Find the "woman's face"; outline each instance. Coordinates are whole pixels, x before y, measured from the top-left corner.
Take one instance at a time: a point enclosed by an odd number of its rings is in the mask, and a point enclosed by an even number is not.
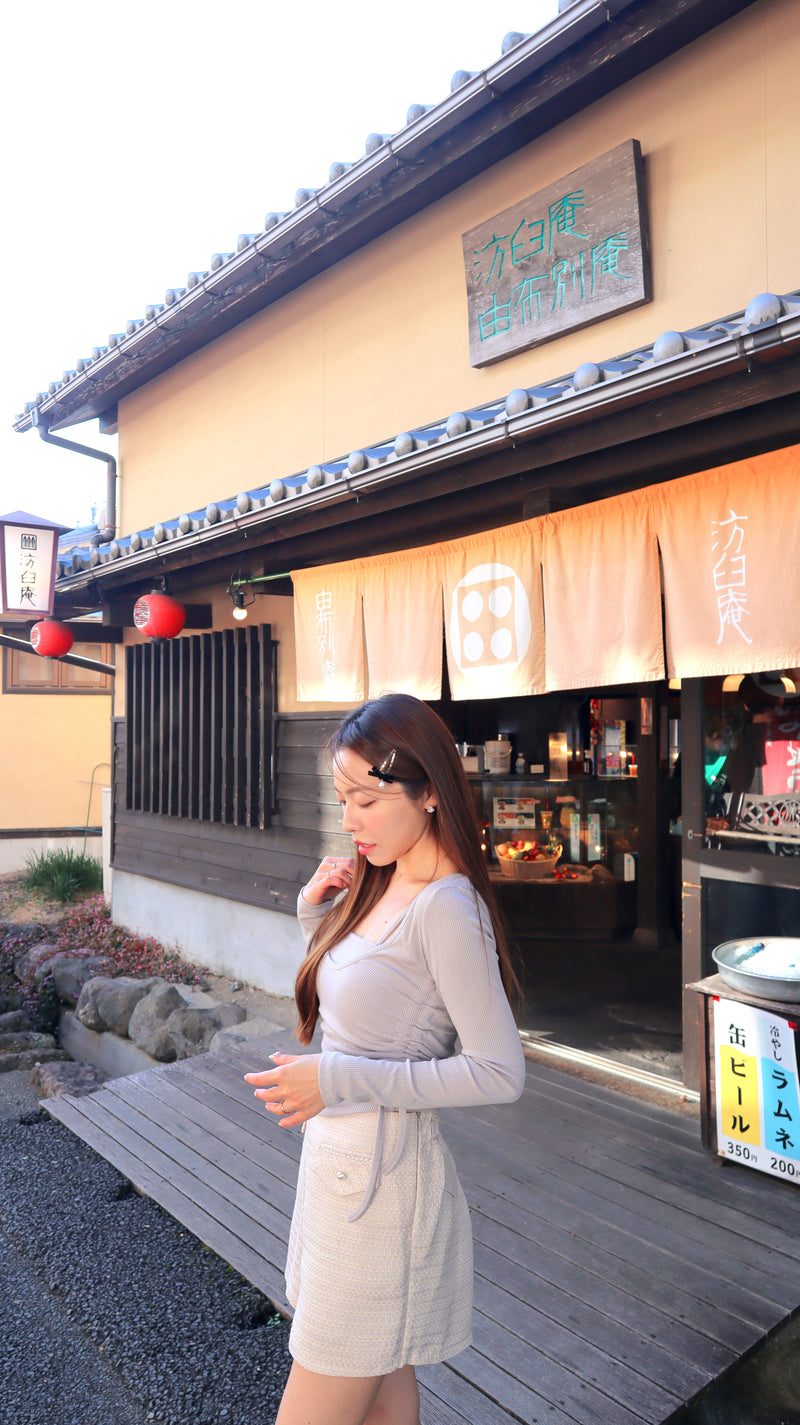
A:
[[[426,806],[435,805],[437,800],[433,794],[411,801],[400,783],[387,783],[381,788],[378,779],[370,775],[370,764],[351,749],[340,749],[335,756],[333,776],[336,793],[343,810],[342,829],[352,836],[357,852],[375,866],[392,865],[410,857],[412,862],[421,856],[427,859],[436,839],[431,824],[433,816],[426,811]]]

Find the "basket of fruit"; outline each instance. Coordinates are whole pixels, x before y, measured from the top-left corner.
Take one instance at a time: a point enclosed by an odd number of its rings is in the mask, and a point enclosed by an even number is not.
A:
[[[549,847],[542,847],[538,842],[527,840],[518,840],[497,843],[496,850],[501,872],[508,877],[523,880],[539,880],[552,873],[559,859],[562,849],[560,845],[552,852]]]

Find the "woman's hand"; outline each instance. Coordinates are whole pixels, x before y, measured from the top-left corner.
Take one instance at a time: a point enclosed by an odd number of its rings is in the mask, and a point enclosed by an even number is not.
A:
[[[317,906],[324,902],[333,900],[342,890],[348,890],[352,882],[355,863],[353,857],[325,857],[315,873],[302,890],[302,895],[307,904]]]
[[[245,1074],[245,1081],[255,1086],[255,1096],[263,1100],[268,1111],[279,1117],[279,1127],[297,1127],[319,1113],[325,1106],[319,1091],[319,1062],[322,1055],[316,1054],[298,1056],[276,1053],[269,1056],[276,1067],[259,1073]]]

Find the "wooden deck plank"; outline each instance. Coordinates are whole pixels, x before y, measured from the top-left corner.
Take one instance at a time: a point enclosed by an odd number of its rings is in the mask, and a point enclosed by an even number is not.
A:
[[[221,1195],[227,1191],[235,1194],[237,1203],[250,1215],[259,1220],[280,1239],[285,1236],[293,1207],[293,1196],[286,1186],[256,1165],[243,1154],[231,1149],[222,1139],[199,1122],[195,1111],[190,1117],[180,1111],[180,1105],[169,1101],[169,1086],[164,1083],[161,1094],[151,1091],[146,1084],[132,1084],[124,1078],[112,1084],[109,1090],[136,1112],[140,1132],[163,1151],[169,1149],[172,1156],[178,1144],[183,1151],[175,1153],[176,1159]]]
[[[739,1301],[742,1313],[753,1312],[752,1320],[769,1319],[775,1309],[788,1313],[797,1303],[798,1282],[796,1269],[791,1279],[775,1267],[775,1254],[765,1252],[760,1260],[757,1256],[746,1272],[747,1287],[741,1285],[739,1278],[743,1274],[737,1252],[742,1239],[722,1228],[715,1232],[710,1225],[705,1237],[682,1235],[690,1214],[659,1210],[659,1205],[642,1192],[618,1186],[573,1162],[562,1168],[549,1149],[537,1147],[536,1166],[546,1179],[539,1178],[538,1185],[561,1199],[563,1203],[608,1226],[616,1227],[644,1243],[657,1239],[660,1249],[688,1268],[692,1267],[726,1283],[730,1301]],[[502,1172],[504,1189],[499,1192],[520,1205],[526,1204],[533,1185],[525,1162],[493,1140],[490,1171]],[[448,1141],[458,1146],[462,1161],[471,1161],[466,1173],[480,1182],[484,1167],[476,1155],[476,1141],[465,1127],[453,1125],[448,1118]]]
[[[559,1146],[555,1132],[548,1135],[548,1156],[537,1149],[537,1164],[560,1178],[567,1163],[572,1181],[586,1183],[589,1173],[596,1194],[616,1203],[623,1197],[645,1212],[650,1210],[690,1237],[706,1242],[710,1228],[715,1232],[724,1229],[741,1237],[735,1248],[738,1261],[759,1268],[764,1262],[763,1246],[798,1260],[798,1245],[788,1240],[784,1223],[779,1227],[697,1191],[697,1186],[708,1181],[707,1176],[697,1176],[694,1186],[683,1178],[682,1168],[685,1156],[674,1153],[661,1172],[640,1168],[617,1146],[609,1152],[607,1142],[590,1142],[584,1135],[580,1142],[565,1134]],[[529,1172],[530,1147],[507,1128],[495,1129],[493,1136],[518,1163],[521,1173]],[[461,1126],[468,1132],[475,1132],[477,1120],[466,1118]]]
[[[654,1244],[649,1244],[615,1228],[609,1228],[593,1217],[586,1223],[584,1214],[565,1206],[558,1198],[550,1197],[545,1202],[535,1196],[527,1207],[514,1204],[492,1192],[484,1183],[473,1184],[467,1177],[464,1160],[460,1156],[457,1160],[473,1219],[481,1217],[488,1223],[507,1222],[535,1248],[539,1240],[551,1245],[570,1261],[587,1264],[605,1281],[615,1282],[634,1300],[656,1305],[673,1318],[711,1336],[718,1344],[729,1347],[737,1355],[748,1349],[767,1327],[744,1318],[731,1309],[714,1278],[709,1282],[704,1274],[687,1270]]]
[[[479,1275],[476,1279],[476,1305],[479,1315],[490,1318],[505,1334],[519,1353],[531,1363],[546,1356],[552,1375],[560,1367],[560,1389],[571,1413],[588,1423],[607,1418],[616,1425],[626,1411],[645,1420],[663,1420],[683,1402],[684,1395],[667,1389],[633,1369],[616,1354],[611,1356],[583,1336],[568,1329],[513,1293]],[[698,1386],[692,1385],[689,1393],[694,1394]]]
[[[565,1296],[606,1315],[612,1322],[627,1326],[650,1342],[657,1341],[672,1354],[714,1375],[718,1374],[736,1358],[736,1352],[674,1314],[686,1306],[687,1298],[683,1293],[679,1302],[665,1302],[661,1283],[656,1284],[650,1302],[632,1294],[620,1280],[619,1259],[593,1257],[590,1267],[558,1253],[551,1228],[541,1231],[534,1243],[528,1231],[523,1235],[513,1227],[473,1211],[473,1230],[478,1264],[481,1246],[491,1255],[486,1271],[493,1270],[501,1284],[509,1263],[524,1267],[535,1279],[529,1284],[528,1298],[542,1305],[546,1293],[554,1289]]]
[[[649,1339],[631,1326],[575,1295],[565,1292],[561,1282],[548,1281],[519,1262],[498,1254],[484,1242],[476,1241],[474,1258],[476,1275],[518,1300],[521,1317],[528,1303],[535,1303],[536,1314],[545,1316],[549,1322],[581,1339],[585,1343],[584,1350],[598,1349],[625,1370],[635,1364],[635,1369],[649,1381],[669,1392],[681,1391],[694,1380],[693,1392],[701,1389],[707,1380],[707,1374],[694,1359],[687,1360],[671,1353],[661,1340]]]
[[[571,1136],[579,1131],[583,1152],[602,1157],[602,1161],[625,1163],[651,1173],[669,1191],[670,1185],[679,1186],[683,1194],[688,1189],[700,1187],[703,1191],[697,1202],[697,1210],[707,1215],[719,1206],[746,1214],[751,1234],[756,1231],[767,1246],[785,1240],[784,1214],[779,1201],[764,1203],[753,1174],[742,1182],[741,1174],[732,1182],[729,1175],[719,1173],[713,1205],[705,1195],[711,1161],[697,1160],[696,1149],[698,1125],[693,1119],[694,1137],[684,1140],[671,1140],[674,1150],[666,1157],[663,1151],[664,1138],[658,1121],[619,1125],[612,1131],[606,1131],[601,1140],[591,1134],[594,1115],[581,1104],[554,1104],[552,1100],[535,1095],[527,1103],[525,1116],[509,1116],[505,1125],[506,1132],[518,1141],[529,1141],[530,1110],[535,1107],[538,1120],[537,1137],[541,1132],[542,1120],[553,1124],[553,1143],[570,1159],[574,1156],[569,1147]],[[753,1208],[757,1206],[760,1214],[754,1221]],[[474,1122],[483,1121],[478,1109]]]
[[[800,1193],[747,1170],[724,1174],[700,1146],[697,1120],[529,1062],[526,1090],[518,1105],[442,1114],[442,1128],[455,1156],[473,1215],[476,1271],[476,1344],[449,1364],[419,1369],[427,1425],[657,1425],[800,1303]],[[242,1077],[279,1045],[273,1035],[261,1044],[227,1045],[220,1055],[206,1055],[113,1081],[88,1098],[47,1100],[46,1107],[290,1314],[284,1295],[283,1265],[302,1137],[278,1128]]]
[[[505,1370],[486,1354],[472,1346],[447,1363],[419,1368],[418,1375],[428,1384],[447,1399],[458,1403],[463,1399],[465,1414],[468,1407],[472,1412],[466,1416],[473,1425],[514,1425],[519,1421],[534,1425],[547,1421],[547,1425],[575,1425],[574,1416],[567,1415],[555,1402],[555,1394],[545,1395],[521,1379],[518,1370]]]

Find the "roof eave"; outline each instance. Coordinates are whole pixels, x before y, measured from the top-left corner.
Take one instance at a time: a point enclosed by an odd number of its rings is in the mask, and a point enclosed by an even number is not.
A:
[[[650,367],[615,377],[586,390],[503,419],[356,474],[350,474],[299,496],[242,514],[231,512],[209,526],[113,559],[93,551],[94,565],[57,581],[57,593],[66,596],[103,584],[127,584],[169,567],[171,556],[207,548],[210,559],[216,548],[236,533],[251,540],[302,507],[303,512],[359,499],[372,492],[419,478],[459,463],[465,463],[549,435],[566,426],[582,424],[654,400],[668,398],[683,391],[800,353],[800,315],[794,315],[745,335],[730,336],[699,350],[688,351]]]

